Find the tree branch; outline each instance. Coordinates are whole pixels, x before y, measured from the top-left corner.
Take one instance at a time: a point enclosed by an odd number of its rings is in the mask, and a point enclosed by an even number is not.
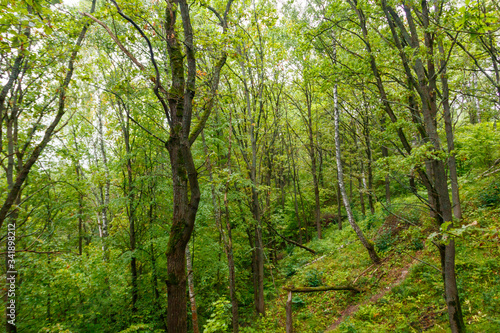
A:
[[[81,15],[88,17],[103,27],[108,33],[113,40],[117,45],[142,72],[146,69],[145,66],[140,63],[123,45],[113,33],[109,27],[103,22],[96,18],[90,14],[83,12],[85,13],[81,13]]]

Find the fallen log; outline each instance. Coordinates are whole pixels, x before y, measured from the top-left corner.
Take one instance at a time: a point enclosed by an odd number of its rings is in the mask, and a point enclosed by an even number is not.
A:
[[[344,290],[353,291],[357,293],[361,293],[361,290],[353,286],[348,285],[346,286],[330,286],[308,287],[283,287],[284,290],[291,292],[318,292],[322,291],[339,290]]]
[[[293,286],[289,287],[284,287],[282,288],[288,292],[287,302],[285,307],[286,311],[286,333],[294,333],[293,326],[292,301],[292,292],[317,292],[335,290],[343,290],[352,291],[360,294],[361,290],[351,285],[347,285],[345,286],[330,286],[308,287],[297,287]]]

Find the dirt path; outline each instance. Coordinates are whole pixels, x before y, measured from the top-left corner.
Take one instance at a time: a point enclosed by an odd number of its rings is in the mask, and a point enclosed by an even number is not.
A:
[[[357,304],[353,304],[349,306],[343,311],[341,312],[341,316],[329,327],[324,332],[329,332],[335,329],[349,316],[357,312],[360,306],[370,303],[374,303],[385,295],[394,287],[402,283],[408,274],[409,270],[417,260],[413,260],[412,262],[405,266],[400,269],[398,277],[392,284],[386,287],[378,293],[372,296],[367,300]]]

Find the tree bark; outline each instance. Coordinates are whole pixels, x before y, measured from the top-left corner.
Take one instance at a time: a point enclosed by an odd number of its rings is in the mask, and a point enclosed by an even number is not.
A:
[[[292,305],[292,291],[288,291],[287,295],[286,310],[286,333],[293,333],[293,324]]]
[[[444,58],[440,60],[441,74],[440,76],[442,85],[442,100],[446,135],[448,152],[449,153],[448,164],[450,175],[449,175],[451,184],[453,208],[454,215],[458,220],[462,220],[462,211],[460,201],[458,181],[457,170],[456,165],[453,129],[451,113],[451,109],[449,101],[449,90],[446,66]],[[444,47],[442,41],[440,41],[438,47],[442,58],[445,57]]]
[[[362,231],[359,227],[355,221],[350,205],[349,199],[345,189],[344,181],[343,176],[343,171],[341,157],[341,151],[340,140],[339,127],[340,117],[338,105],[337,85],[335,83],[334,92],[334,112],[335,134],[336,160],[337,162],[338,182],[343,200],[346,211],[348,216],[348,220],[350,224],[355,231],[359,239],[368,252],[372,262],[377,264],[380,263],[380,259],[376,253],[373,243],[369,242],[365,237]]]
[[[322,239],[321,228],[321,213],[320,204],[319,185],[317,171],[316,150],[316,146],[314,140],[313,128],[312,109],[312,92],[307,82],[305,86],[304,92],[306,96],[307,106],[307,121],[306,125],[308,131],[309,145],[308,149],[311,162],[311,171],[313,179],[313,183],[315,200],[315,207],[314,214],[316,230],[318,239]]]
[[[193,271],[189,246],[186,246],[186,262],[188,274],[188,278],[189,296],[191,306],[192,318],[193,329],[193,333],[199,333],[198,317],[197,312],[197,308],[196,304],[194,284]]]

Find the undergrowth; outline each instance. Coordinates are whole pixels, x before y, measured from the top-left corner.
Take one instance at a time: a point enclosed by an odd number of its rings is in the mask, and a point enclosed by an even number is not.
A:
[[[276,281],[279,296],[269,303],[267,316],[251,327],[254,332],[285,332],[285,311],[286,293],[279,287],[286,286],[309,286],[354,284],[363,291],[357,295],[347,291],[334,291],[293,294],[293,323],[295,332],[308,333],[326,332],[351,305],[352,314],[344,317],[332,332],[449,332],[448,317],[444,296],[439,256],[436,248],[427,237],[437,230],[424,207],[412,197],[395,199],[390,207],[377,207],[376,214],[358,218],[358,223],[366,234],[375,244],[378,252],[384,260],[380,266],[372,265],[366,252],[357,239],[351,227],[345,222],[342,231],[332,224],[325,232],[322,240],[315,240],[306,245],[316,250],[318,254],[314,256],[302,249],[296,248],[278,264]],[[467,226],[457,239],[456,272],[464,319],[470,332],[500,332],[500,256],[499,249],[500,208],[496,202],[498,181],[484,180],[469,183],[462,189],[464,217],[460,225]]]

